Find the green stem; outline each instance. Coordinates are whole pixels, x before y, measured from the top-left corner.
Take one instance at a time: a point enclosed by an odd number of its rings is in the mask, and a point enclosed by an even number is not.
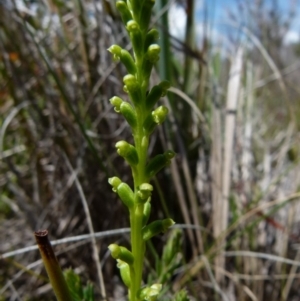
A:
[[[131,277],[132,284],[130,290],[130,301],[134,301],[138,300],[137,294],[141,286],[143,265],[145,250],[145,243],[142,236],[143,218],[144,204],[136,202],[130,213],[131,233],[131,237],[132,253],[134,257],[134,273]],[[135,146],[138,154],[139,162],[135,172],[133,170],[133,177],[134,183],[135,195],[137,198],[138,187],[143,183],[148,182],[145,176],[145,169],[147,157],[148,143],[149,137],[144,135],[143,127],[143,123],[145,118],[143,113],[145,112],[143,102],[141,107],[143,108],[137,109],[137,131],[135,135],[134,134]]]
[[[134,206],[134,207],[131,213],[131,235],[132,253],[134,257],[134,274],[131,280],[132,280],[130,296],[130,301],[134,301],[138,300],[137,298],[137,294],[141,286],[142,278],[142,274],[143,264],[145,249],[145,243],[142,237],[142,228],[143,210],[144,204],[138,204]]]

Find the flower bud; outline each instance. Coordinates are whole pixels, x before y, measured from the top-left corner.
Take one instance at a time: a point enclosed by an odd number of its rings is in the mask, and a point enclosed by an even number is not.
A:
[[[153,66],[159,59],[159,55],[160,49],[159,45],[155,44],[151,44],[147,49],[147,51],[144,59],[142,65],[142,75],[145,81],[149,80]]]
[[[123,81],[126,86],[128,90],[128,91],[132,91],[137,90],[139,89],[139,85],[135,76],[130,74],[127,75],[123,77]]]
[[[171,219],[169,217],[168,219],[160,220],[155,221],[146,226],[142,229],[142,232],[143,238],[145,241],[162,232],[163,233],[167,231],[169,227],[170,227],[176,223]]]
[[[124,91],[125,91],[130,95],[132,102],[136,105],[138,105],[140,102],[142,98],[141,95],[141,91],[140,86],[135,76],[131,74],[127,74],[129,75],[124,76],[123,81],[125,85],[124,87]]]
[[[129,74],[135,74],[136,72],[136,66],[134,61],[131,55],[127,50],[123,49],[119,46],[115,44],[108,48],[108,51],[113,54],[113,57],[114,61],[118,61],[119,60],[123,63],[127,70]]]
[[[139,27],[138,23],[136,21],[132,20],[130,20],[126,25],[127,30],[131,33],[134,32],[136,33],[137,32],[140,30]]]
[[[168,111],[168,109],[164,106],[160,106],[147,117],[143,125],[144,129],[147,134],[151,134],[157,125],[161,124],[165,119],[167,115]]]
[[[118,45],[114,44],[107,49],[112,55],[113,53],[113,57],[114,61],[118,61],[120,58],[121,50],[123,49]]]
[[[161,106],[159,107],[152,112],[152,114],[154,122],[158,124],[158,125],[162,124],[165,120],[168,113],[168,111],[167,107],[163,106]]]
[[[146,59],[150,61],[150,62],[154,64],[159,60],[160,46],[157,44],[151,44],[148,48],[146,54]]]
[[[134,203],[134,194],[132,190],[129,185],[123,182],[117,177],[113,177],[108,179],[109,184],[114,188],[112,190],[117,193],[124,204],[124,205],[128,207],[129,209],[133,207]]]
[[[124,25],[126,25],[131,19],[132,21],[132,15],[125,1],[117,1],[116,6],[117,10],[119,11]]]
[[[125,262],[119,259],[117,259],[117,266],[120,270],[121,277],[125,285],[129,288],[131,284],[131,280],[130,269],[129,265]]]
[[[123,182],[117,177],[113,177],[111,178],[108,179],[109,184],[114,188],[112,189],[114,192],[118,192],[117,191],[118,186]]]
[[[135,109],[127,102],[123,102],[120,106],[120,111],[121,113],[124,117],[128,123],[133,129],[136,127],[137,121]]]
[[[151,109],[157,102],[160,98],[166,95],[167,91],[170,87],[170,83],[167,81],[163,81],[158,85],[154,86],[150,91],[146,98],[146,105],[147,109]]]
[[[145,172],[148,177],[151,178],[164,167],[170,164],[170,160],[175,156],[175,153],[174,152],[169,150],[163,154],[160,154],[156,156],[152,159],[150,161],[147,165],[146,167],[146,171]]]
[[[116,244],[110,244],[108,247],[111,253],[111,256],[115,259],[119,259],[123,261],[129,265],[132,265],[134,260],[134,258],[132,254],[127,248],[120,246],[119,246]]]
[[[114,110],[118,113],[120,113],[120,109],[121,105],[124,101],[119,97],[117,96],[112,97],[110,100],[109,100],[114,107]]]
[[[118,154],[124,158],[129,164],[130,165],[134,166],[138,164],[139,161],[137,152],[134,146],[122,140],[122,141],[117,142],[115,146],[116,146]]]
[[[138,196],[138,202],[145,203],[151,196],[153,190],[153,186],[151,184],[147,183],[144,183],[139,186],[137,194]]]
[[[129,33],[132,43],[135,54],[137,57],[141,57],[143,54],[143,39],[141,31],[137,22],[133,20],[129,20],[131,21],[127,22],[126,27]],[[141,0],[137,0],[139,1]]]

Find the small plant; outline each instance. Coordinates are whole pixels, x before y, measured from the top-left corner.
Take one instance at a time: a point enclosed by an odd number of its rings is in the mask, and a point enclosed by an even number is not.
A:
[[[79,276],[71,269],[66,269],[68,270],[64,271],[64,276],[66,280],[70,293],[72,297],[73,301],[94,301],[94,289],[92,283],[88,282],[84,287]]]
[[[156,300],[162,285],[157,283],[142,288],[142,275],[146,241],[158,234],[165,231],[175,223],[169,218],[148,223],[151,209],[151,196],[153,188],[150,181],[161,169],[168,165],[175,154],[169,150],[148,160],[148,148],[150,136],[157,126],[163,123],[168,113],[168,109],[164,106],[155,107],[159,99],[165,95],[170,83],[163,81],[148,92],[149,80],[152,69],[159,59],[160,47],[156,43],[158,39],[158,31],[154,29],[149,30],[149,26],[152,8],[155,2],[154,0],[129,0],[127,1],[117,1],[116,5],[132,42],[133,56],[126,50],[117,45],[113,45],[108,49],[112,54],[115,60],[120,60],[126,68],[128,74],[123,78],[124,90],[128,95],[130,101],[126,101],[117,96],[112,97],[110,101],[116,112],[122,114],[129,125],[133,135],[133,145],[124,140],[116,143],[117,152],[129,165],[132,171],[134,189],[117,177],[111,177],[108,181],[129,211],[131,232],[131,251],[124,247],[112,243],[109,247],[112,257],[116,259],[123,282],[128,288],[130,301]]]

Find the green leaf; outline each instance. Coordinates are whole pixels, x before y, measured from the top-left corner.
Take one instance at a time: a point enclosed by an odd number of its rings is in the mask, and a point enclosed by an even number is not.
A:
[[[167,81],[163,81],[158,85],[154,86],[150,91],[146,98],[146,108],[151,110],[160,98],[166,95],[167,91],[170,87],[170,83]]]
[[[151,178],[158,172],[163,168],[169,164],[170,164],[170,160],[175,156],[175,153],[172,151],[168,151],[163,154],[160,154],[156,156],[152,159],[150,161],[147,165],[146,168],[146,172],[145,172],[148,177]]]
[[[125,1],[117,1],[116,6],[117,8],[120,13],[122,20],[125,26],[131,19],[132,21],[132,15]]]
[[[143,5],[141,9],[140,18],[140,26],[141,30],[147,30],[150,22],[152,9],[155,3],[155,0],[144,0],[143,3]]]
[[[149,239],[158,234],[166,232],[169,228],[170,227],[176,223],[172,220],[173,219],[168,218],[167,219],[159,220],[153,222],[146,226],[142,229],[143,238],[145,241]]]

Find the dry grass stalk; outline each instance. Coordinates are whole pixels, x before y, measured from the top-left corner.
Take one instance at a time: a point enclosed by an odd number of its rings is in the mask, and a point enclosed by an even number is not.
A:
[[[48,237],[48,230],[39,230],[34,233],[35,235],[36,241],[38,245],[42,259],[51,283],[53,289],[55,293],[56,297],[58,301],[72,301],[73,299],[71,295],[57,259],[55,255],[49,240]]]
[[[232,161],[234,140],[235,128],[235,123],[240,89],[241,77],[242,77],[243,51],[241,46],[232,60],[230,71],[230,75],[228,83],[228,88],[226,101],[225,122],[225,130],[223,143],[222,172],[221,198],[215,205],[214,211],[215,211],[214,217],[217,219],[213,221],[213,226],[218,228],[214,232],[216,238],[227,229],[229,214],[229,198],[231,179]],[[218,255],[215,260],[216,266],[223,268],[225,263],[223,255]],[[216,270],[216,277],[217,281],[221,281],[222,275],[218,274],[218,270]],[[223,242],[219,241],[222,245]]]

